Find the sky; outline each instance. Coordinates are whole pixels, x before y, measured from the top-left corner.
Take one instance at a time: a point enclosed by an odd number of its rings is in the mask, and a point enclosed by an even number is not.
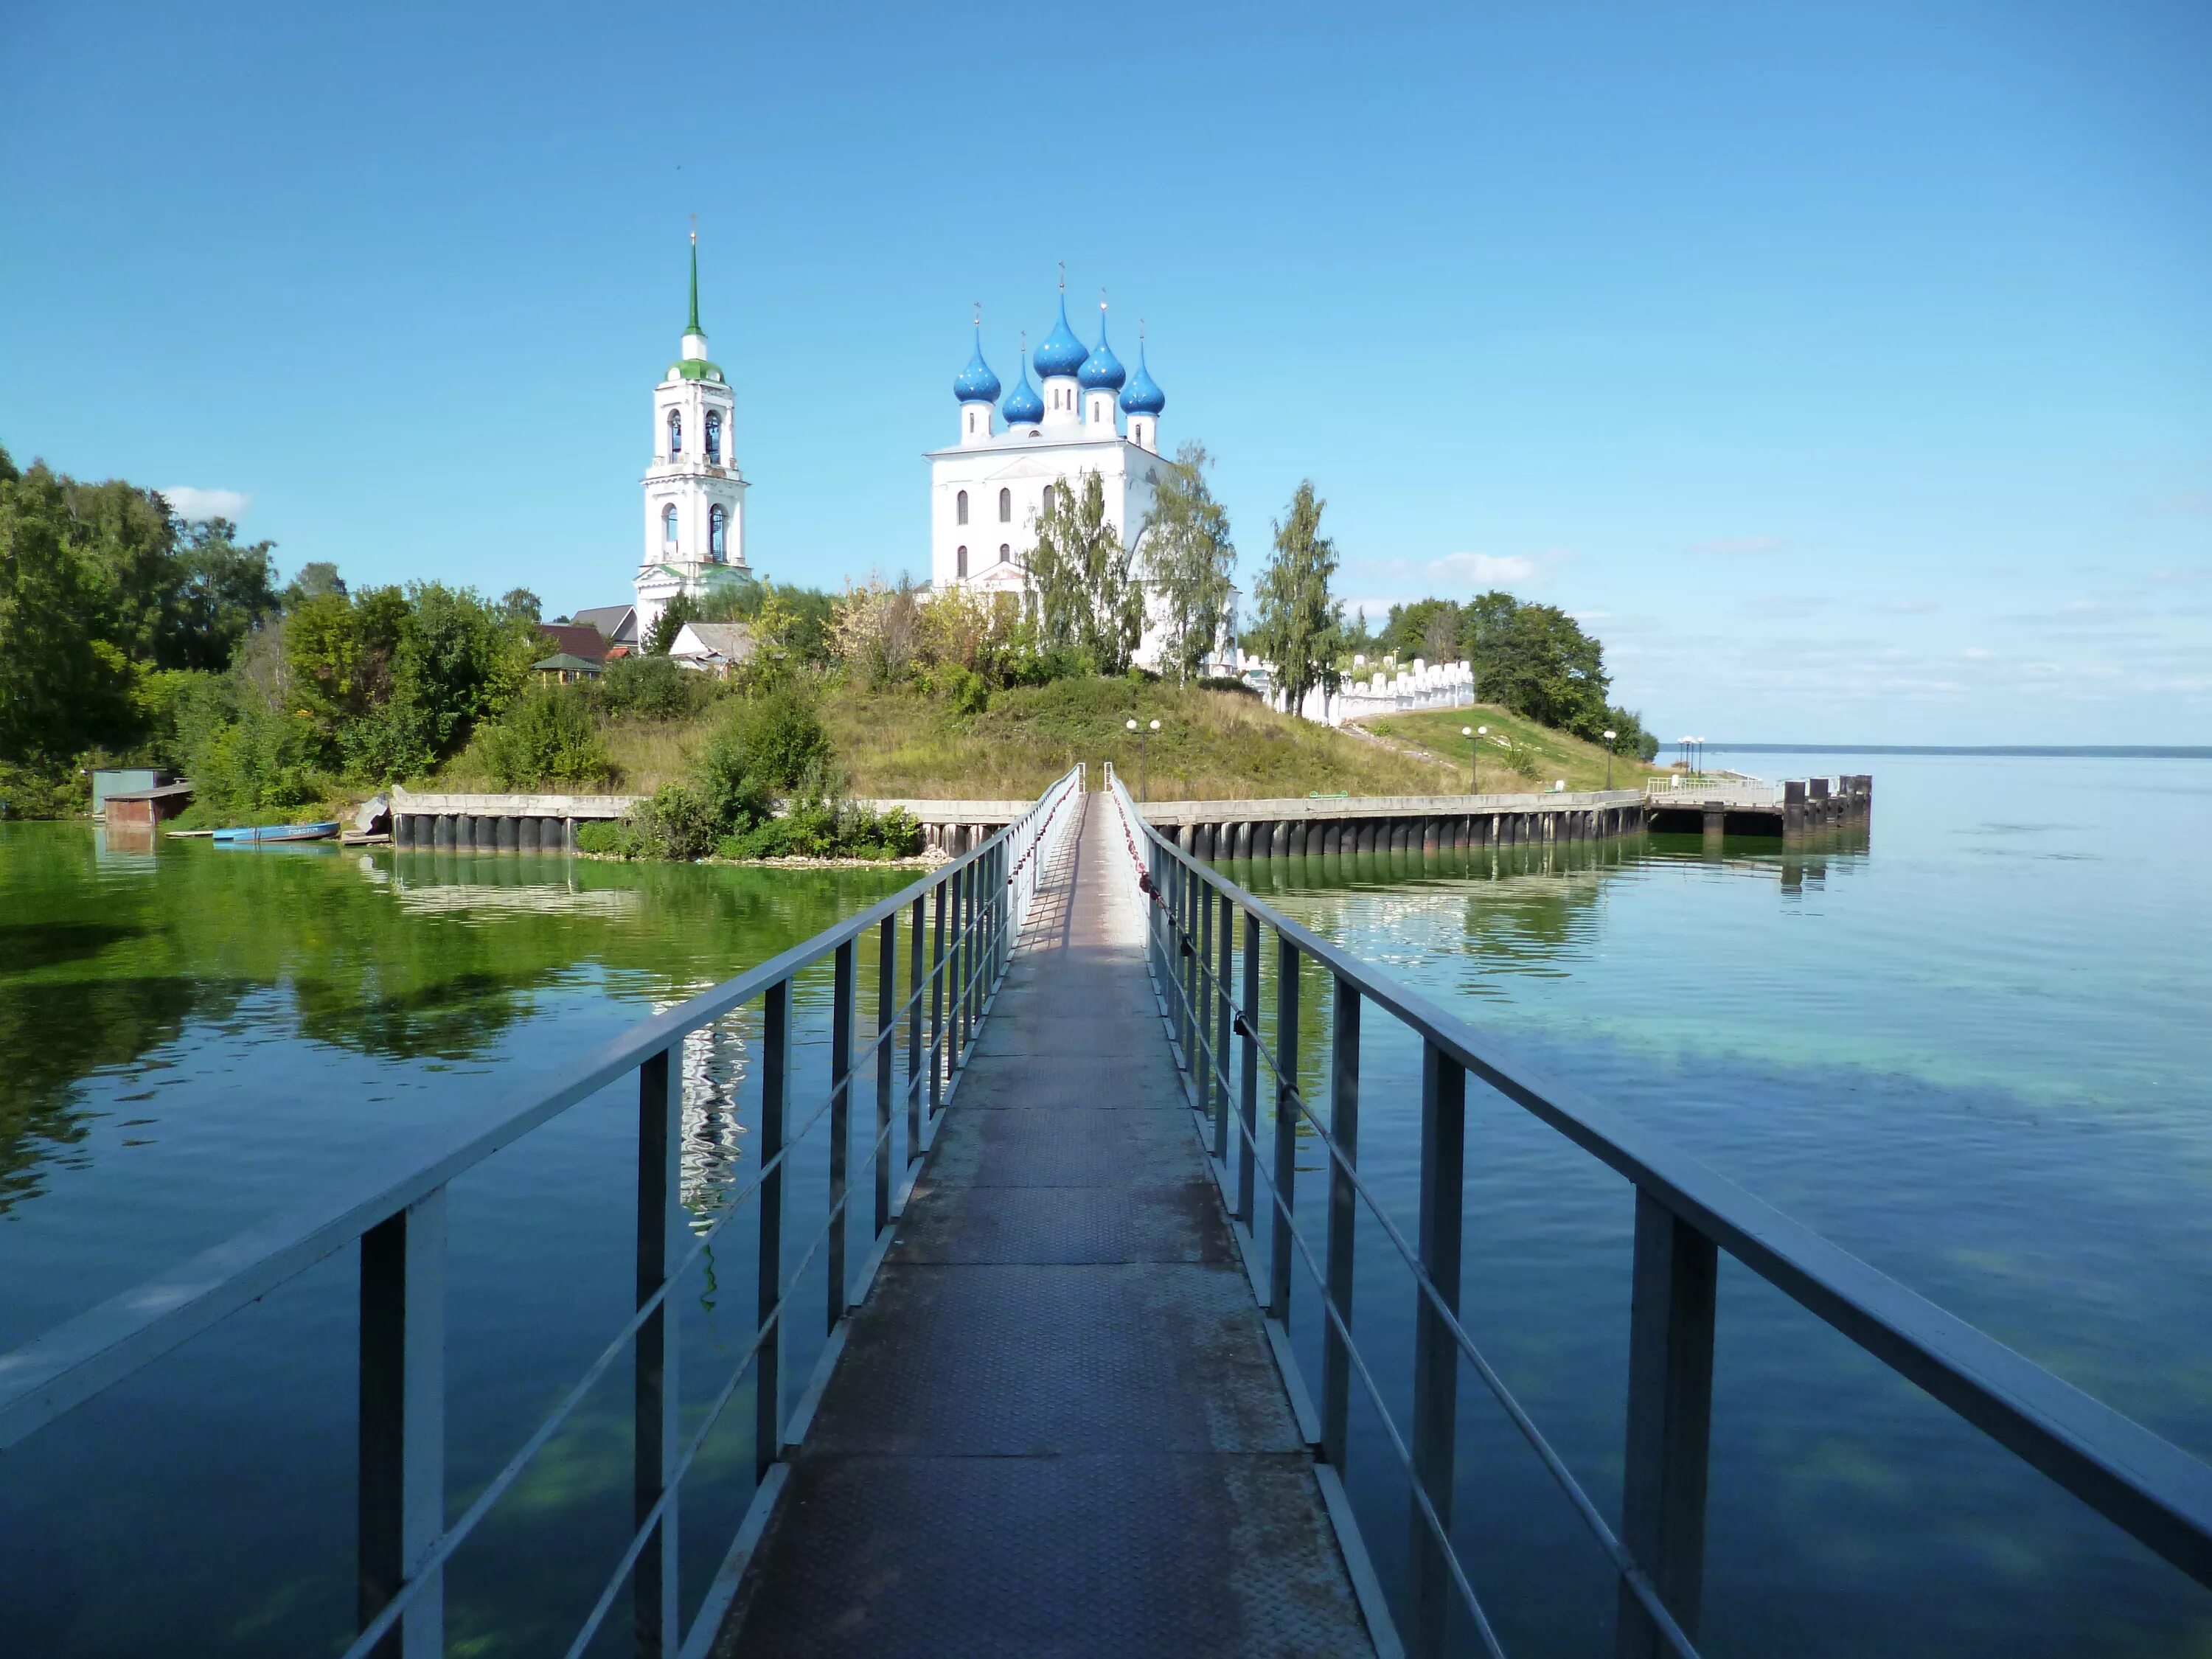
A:
[[[1113,7],[45,6],[0,0],[0,446],[83,477],[125,477],[276,542],[282,567],[329,559],[356,585],[431,577],[540,593],[548,614],[624,599],[641,551],[652,386],[678,351],[691,216],[698,223],[703,325],[734,386],[750,562],[771,579],[817,586],[928,569],[925,450],[951,441],[976,302],[989,362],[1012,384],[1018,332],[1051,327],[1060,261],[1078,331],[1095,337],[1100,289],[1125,362],[1143,318],[1167,446],[1202,440],[1251,585],[1298,481],[1316,483],[1351,608],[1498,586],[1570,610],[1604,641],[1617,696],[1661,736],[1801,742],[2207,742],[2212,714],[2212,8],[2200,3]]]

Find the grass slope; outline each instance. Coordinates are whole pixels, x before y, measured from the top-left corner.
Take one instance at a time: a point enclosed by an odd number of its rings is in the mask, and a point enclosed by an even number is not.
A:
[[[878,797],[1014,799],[1036,795],[1079,759],[1096,768],[1106,759],[1135,787],[1139,771],[1139,742],[1124,721],[1160,720],[1161,730],[1146,738],[1150,794],[1157,800],[1306,796],[1309,793],[1427,793],[1449,784],[1449,769],[1435,760],[1278,714],[1248,695],[1115,679],[1089,679],[998,691],[983,714],[961,716],[945,701],[907,690],[871,692],[845,687],[831,694],[823,711],[834,748],[857,796]]]
[[[1605,746],[1573,737],[1491,704],[1464,708],[1378,716],[1364,722],[1376,735],[1429,765],[1449,764],[1456,791],[1467,788],[1471,740],[1461,734],[1463,727],[1487,724],[1491,732],[1482,753],[1480,782],[1484,793],[1549,789],[1556,780],[1564,779],[1573,792],[1603,788],[1607,759]],[[1635,787],[1653,770],[1627,754],[1613,757],[1613,776],[1615,787]]]

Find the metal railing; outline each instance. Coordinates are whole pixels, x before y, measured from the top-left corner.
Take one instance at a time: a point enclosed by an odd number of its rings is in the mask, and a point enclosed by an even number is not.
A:
[[[1265,1310],[1285,1364],[1294,1255],[1321,1291],[1323,1328],[1319,1453],[1340,1471],[1346,1455],[1352,1380],[1356,1375],[1411,1486],[1413,1650],[1443,1653],[1453,1600],[1463,1607],[1486,1653],[1504,1652],[1451,1540],[1458,1367],[1464,1359],[1538,1457],[1612,1564],[1619,1581],[1615,1650],[1626,1659],[1670,1652],[1694,1659],[1702,1582],[1717,1259],[1723,1250],[2198,1582],[2212,1587],[2212,1468],[1905,1288],[1632,1122],[1508,1058],[1459,1019],[1279,914],[1152,830],[1108,769],[1146,905],[1149,960],[1200,1113],[1210,1117],[1216,1176],[1230,1194],[1231,1135],[1236,1140],[1232,1208],[1241,1244],[1256,1259],[1255,1179],[1272,1208]],[[1470,1073],[1626,1178],[1635,1189],[1623,1503],[1618,1528],[1609,1522],[1481,1352],[1459,1318],[1467,1081]],[[1358,1171],[1361,1023],[1369,1005],[1408,1027],[1424,1043],[1417,1227],[1411,1241]],[[1409,1272],[1416,1309],[1411,1433],[1398,1425],[1353,1335],[1353,1226],[1364,1205]],[[1299,1084],[1302,960],[1331,976],[1334,1008],[1327,1122],[1311,1108]],[[1294,1226],[1296,1152],[1301,1119],[1326,1152],[1328,1181],[1323,1261]],[[1274,934],[1275,1044],[1261,1042],[1262,938]],[[1273,1080],[1272,1172],[1261,1171],[1257,1099],[1262,1072]]]
[[[1784,799],[1783,785],[1734,775],[1702,775],[1668,774],[1645,780],[1644,790],[1646,799],[1688,805],[1704,802],[1757,805],[1779,805]]]
[[[799,1279],[818,1252],[828,1252],[826,1327],[834,1338],[852,1303],[845,1215],[860,1176],[872,1169],[872,1238],[881,1243],[892,1218],[891,1145],[898,1034],[905,1032],[907,1152],[918,1157],[1008,964],[1051,849],[1073,823],[1085,773],[1077,765],[1006,829],[887,899],[619,1036],[556,1081],[529,1084],[491,1110],[489,1125],[465,1132],[396,1177],[365,1183],[255,1227],[0,1357],[0,1450],[21,1440],[314,1264],[360,1241],[357,1635],[345,1659],[426,1659],[444,1653],[444,1565],[629,1345],[635,1344],[634,1532],[568,1653],[584,1652],[629,1580],[640,1653],[706,1652],[737,1589],[747,1534],[741,1532],[686,1633],[679,1626],[676,1534],[679,1485],[748,1371],[755,1376],[756,1514],[775,1500],[784,1429],[781,1333]],[[457,1520],[445,1518],[445,1297],[447,1188],[452,1181],[523,1135],[633,1073],[639,1079],[635,1313]],[[682,1053],[686,1037],[756,1000],[763,1004],[758,1165],[710,1224],[692,1234],[681,1199]],[[757,1334],[688,1439],[679,1434],[675,1285],[750,1197],[759,1200]],[[828,1096],[793,1127],[793,978],[826,957],[834,960]],[[788,1270],[783,1251],[784,1170],[798,1142],[828,1117],[829,1213]],[[855,1055],[858,951],[872,933],[878,952],[875,1036]],[[852,1097],[872,1057],[876,1133],[856,1169],[850,1166]],[[908,917],[908,998],[896,1000],[899,921]]]

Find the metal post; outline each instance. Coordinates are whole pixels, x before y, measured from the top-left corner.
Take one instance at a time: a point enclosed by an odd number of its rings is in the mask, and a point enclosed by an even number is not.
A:
[[[931,1047],[929,1059],[928,1111],[933,1122],[942,1109],[943,1088],[950,1070],[945,1041],[947,916],[951,878],[940,879],[934,889],[930,1027]]]
[[[640,1304],[661,1288],[672,1262],[681,1258],[684,1231],[681,1197],[682,1072],[680,1039],[645,1062],[640,1069],[635,1292]],[[634,1522],[640,1527],[674,1478],[681,1446],[676,1301],[672,1292],[647,1320],[637,1334],[635,1377]],[[632,1579],[635,1647],[641,1656],[673,1651],[680,1639],[678,1606],[678,1506],[668,1504],[637,1559]]]
[[[1195,941],[1197,917],[1196,882],[1188,866],[1179,859],[1176,863],[1178,901],[1177,960],[1182,993],[1179,1006],[1180,1028],[1186,1068],[1195,1065],[1195,1037],[1200,1028],[1195,1002],[1197,985]]]
[[[1214,1061],[1211,1073],[1213,1091],[1214,1158],[1225,1165],[1228,1156],[1230,1042],[1231,1032],[1231,969],[1235,911],[1228,895],[1219,895],[1215,957],[1215,997],[1212,1003],[1215,1016]]]
[[[836,1212],[846,1195],[850,1145],[850,1077],[855,1007],[855,948],[849,937],[836,946],[834,960],[828,1200],[832,1215],[828,1237],[827,1329],[833,1330],[846,1311],[848,1281],[846,1268],[848,1217]]]
[[[873,1237],[879,1237],[890,1224],[892,1155],[888,1136],[891,1123],[896,1054],[891,1037],[896,1024],[896,911],[880,921],[878,975],[876,1067],[877,1089],[875,1139]]]
[[[1626,1448],[1624,1473],[1621,1541],[1650,1577],[1662,1601],[1686,1635],[1696,1637],[1701,1593],[1716,1296],[1716,1245],[1640,1188],[1636,1197]],[[1658,1632],[1624,1582],[1619,1593],[1616,1651],[1620,1659],[1652,1659],[1666,1650]]]
[[[912,905],[909,920],[908,1047],[908,1104],[907,1152],[909,1163],[921,1156],[922,1139],[922,1066],[924,1055],[926,999],[922,994],[925,980],[926,898],[918,896]]]
[[[1194,948],[1189,968],[1193,1019],[1192,1041],[1188,1054],[1191,1065],[1192,1105],[1202,1114],[1211,1115],[1212,1102],[1212,1064],[1208,1048],[1211,1034],[1210,1003],[1205,991],[1207,968],[1212,958],[1214,910],[1212,893],[1198,872],[1188,872],[1192,911],[1190,939]]]
[[[1243,1039],[1240,1109],[1244,1132],[1239,1148],[1236,1219],[1250,1232],[1253,1227],[1260,1003],[1260,926],[1256,917],[1247,914],[1243,919],[1243,1000],[1244,1033]]]
[[[951,1066],[948,1067],[948,1079],[964,1056],[967,1032],[966,969],[971,956],[969,930],[971,864],[963,864],[954,878],[957,884],[953,902],[953,952],[952,982],[949,989],[952,1007]]]
[[[361,1245],[357,1521],[357,1629],[365,1626],[394,1598],[444,1528],[446,1188],[441,1187],[363,1234]],[[444,1653],[442,1573],[414,1599],[374,1653],[378,1659],[432,1659]]]
[[[785,1172],[781,1164],[764,1176],[760,1186],[757,1285],[757,1329],[764,1328],[756,1363],[756,1480],[780,1457],[781,1426],[781,1316],[772,1329],[766,1327],[784,1293],[781,1267]],[[787,978],[769,987],[764,996],[762,1103],[757,1153],[763,1166],[778,1155],[784,1146],[790,1089],[791,1035],[791,981]]]
[[[1460,1294],[1465,1127],[1465,1070],[1431,1043],[1425,1043],[1417,1245],[1420,1265],[1446,1308],[1456,1317]],[[1412,1458],[1414,1474],[1448,1535],[1452,1519],[1458,1347],[1443,1316],[1425,1296],[1416,1291]],[[1416,1504],[1411,1516],[1414,1652],[1425,1659],[1443,1655],[1455,1588],[1443,1548]]]
[[[1346,1162],[1356,1164],[1358,1123],[1358,1069],[1361,999],[1357,987],[1340,977],[1334,979],[1331,1082],[1330,1134]],[[1343,1325],[1349,1328],[1352,1317],[1354,1239],[1358,1195],[1345,1169],[1331,1158],[1326,1242],[1328,1296]],[[1350,1380],[1349,1348],[1333,1321],[1323,1330],[1322,1426],[1324,1459],[1341,1470],[1346,1452]]]
[[[1279,934],[1277,981],[1277,1065],[1281,1077],[1276,1091],[1273,1182],[1279,1203],[1274,1206],[1269,1265],[1269,1313],[1287,1327],[1291,1292],[1291,1224],[1295,1194],[1296,1121],[1291,1094],[1298,1076],[1299,956],[1295,944]]]

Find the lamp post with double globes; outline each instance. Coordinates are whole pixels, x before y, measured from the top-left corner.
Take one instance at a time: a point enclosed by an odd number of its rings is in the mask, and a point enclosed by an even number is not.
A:
[[[1603,736],[1607,746],[1607,760],[1605,787],[1608,792],[1613,787],[1613,744],[1618,733],[1613,730],[1606,730]]]
[[[1139,742],[1139,801],[1148,800],[1148,786],[1146,760],[1146,739],[1150,733],[1159,732],[1162,723],[1157,719],[1151,720],[1147,726],[1140,726],[1137,720],[1131,718],[1125,722],[1126,730],[1138,736]]]

